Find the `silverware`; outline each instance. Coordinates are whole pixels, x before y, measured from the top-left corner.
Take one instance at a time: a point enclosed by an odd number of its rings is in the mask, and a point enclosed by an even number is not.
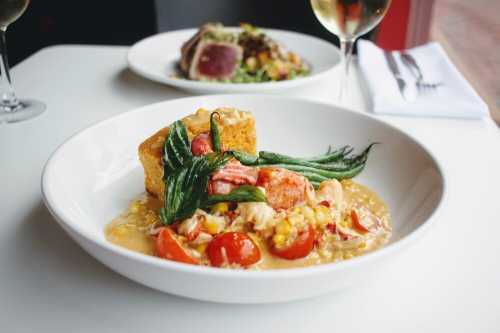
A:
[[[441,82],[434,82],[432,83],[424,80],[424,77],[420,67],[413,56],[407,53],[401,53],[401,57],[403,64],[405,64],[415,78],[416,80],[416,86],[419,92],[423,92],[435,89],[444,84]]]
[[[406,99],[405,93],[406,83],[402,76],[393,54],[391,54],[393,53],[388,51],[384,51],[384,54],[389,67],[397,83],[400,92],[403,98]]]

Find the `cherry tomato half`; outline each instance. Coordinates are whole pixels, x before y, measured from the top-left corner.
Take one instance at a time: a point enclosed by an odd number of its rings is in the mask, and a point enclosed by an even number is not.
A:
[[[312,250],[314,246],[315,237],[313,228],[309,225],[307,228],[299,232],[298,236],[290,246],[283,248],[278,248],[273,244],[270,249],[270,252],[274,255],[284,259],[291,260],[302,258],[308,255]]]
[[[173,231],[167,227],[163,227],[165,228],[161,228],[156,241],[156,250],[159,257],[170,260],[190,264],[198,264],[198,260],[190,256],[175,239],[173,235]]]
[[[239,232],[228,232],[217,235],[207,246],[206,252],[212,266],[220,267],[225,263],[234,264],[238,264],[244,267],[251,265],[259,261],[261,257],[260,250],[250,237],[243,233]]]
[[[369,232],[369,229],[363,224],[362,224],[356,211],[355,210],[351,210],[350,214],[353,228],[360,232],[361,233],[365,233]]]

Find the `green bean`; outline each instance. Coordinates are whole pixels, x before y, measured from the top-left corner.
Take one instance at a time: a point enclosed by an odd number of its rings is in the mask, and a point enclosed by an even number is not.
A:
[[[244,165],[251,166],[255,166],[259,164],[259,157],[254,155],[248,154],[244,152],[233,150],[229,152],[239,161]]]
[[[313,185],[314,189],[318,189],[320,185],[320,182],[315,181],[311,181],[309,182]]]
[[[311,181],[321,182],[330,179],[326,177],[313,172],[303,171],[301,171],[300,174],[307,178],[310,182]]]
[[[215,115],[217,115],[220,119],[220,114],[216,112],[213,112],[210,117],[210,128],[212,144],[213,148],[215,152],[220,152],[222,151],[222,147],[219,130],[216,122],[215,121]]]
[[[354,150],[347,145],[332,152],[330,147],[326,154],[312,157],[295,158],[286,155],[280,154],[264,151],[259,152],[259,157],[263,158],[272,162],[277,163],[281,162],[286,163],[290,163],[290,161],[284,161],[287,160],[294,160],[293,164],[308,163],[321,163],[321,164],[338,161],[338,160],[342,159]]]
[[[333,171],[318,169],[310,167],[297,165],[287,164],[279,164],[259,165],[260,167],[264,166],[279,167],[283,168],[300,173],[304,172],[308,172],[325,177],[329,179],[342,179],[351,178],[355,176],[360,173],[363,169],[366,163],[362,163],[355,166],[345,171]]]
[[[334,171],[345,171],[351,168],[354,162],[339,161],[326,164],[311,162],[296,158],[290,157],[285,155],[264,151],[259,152],[259,157],[262,163],[271,164],[289,164],[298,165],[327,170]]]
[[[338,160],[344,157],[349,154],[353,151],[353,148],[349,146],[345,146],[340,148],[333,151],[331,151],[331,146],[329,146],[329,148],[326,154],[310,157],[301,158],[301,159],[309,162],[324,163],[333,162]]]

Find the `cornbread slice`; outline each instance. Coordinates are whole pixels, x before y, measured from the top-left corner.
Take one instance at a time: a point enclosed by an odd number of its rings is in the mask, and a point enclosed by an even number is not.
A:
[[[213,111],[199,108],[194,114],[181,119],[187,129],[188,135],[191,141],[197,135],[204,132],[208,132],[210,127],[210,116],[212,112],[218,112],[222,117],[216,118],[220,133],[221,140],[225,148],[238,150],[253,154],[256,154],[256,138],[255,121],[251,113],[230,108],[219,108]],[[163,197],[164,188],[163,177],[162,152],[165,139],[170,129],[166,126],[144,141],[139,147],[139,157],[144,169],[146,190],[151,194],[159,198]]]

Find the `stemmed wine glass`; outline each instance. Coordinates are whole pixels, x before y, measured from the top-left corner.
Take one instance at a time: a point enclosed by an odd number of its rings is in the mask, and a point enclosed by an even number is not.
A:
[[[6,43],[5,37],[7,28],[10,24],[18,19],[24,12],[29,4],[29,0],[0,0],[0,53],[1,51],[0,64],[1,77],[0,86],[0,123],[6,122],[7,123],[17,122],[32,118],[42,113],[46,107],[44,103],[34,100],[20,100],[16,97],[11,81],[7,56]]]
[[[327,30],[336,35],[340,40],[341,52],[343,56],[343,72],[340,87],[338,101],[345,104],[347,95],[347,88],[349,69],[354,44],[357,38],[377,26],[385,15],[392,0],[310,0],[313,11],[315,15],[320,22]]]

